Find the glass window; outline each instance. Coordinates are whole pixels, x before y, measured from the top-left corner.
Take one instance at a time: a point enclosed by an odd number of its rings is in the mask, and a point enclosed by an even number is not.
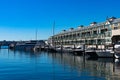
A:
[[[110,27],[110,25],[105,25],[105,29],[106,28]]]
[[[114,27],[118,27],[118,23],[116,23],[115,22]]]
[[[114,27],[114,30],[118,29],[118,27]]]

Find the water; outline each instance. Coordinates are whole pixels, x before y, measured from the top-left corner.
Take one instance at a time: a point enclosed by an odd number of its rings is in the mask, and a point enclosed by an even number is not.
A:
[[[8,46],[0,46],[0,48],[4,49],[8,49]]]
[[[1,49],[0,52],[0,80],[120,80],[120,65],[119,61],[115,63],[114,63],[112,59],[105,59],[89,60],[79,56],[75,56],[67,53],[65,54],[56,53],[38,52],[31,52],[17,51],[13,51],[6,49]]]

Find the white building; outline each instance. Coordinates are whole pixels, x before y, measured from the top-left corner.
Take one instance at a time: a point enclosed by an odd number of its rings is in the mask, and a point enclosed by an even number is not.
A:
[[[67,31],[68,30],[63,30],[62,32],[57,34],[53,36],[48,39],[49,44],[52,44],[54,46],[62,46],[60,45],[67,46],[76,46],[85,44],[87,46],[96,46],[96,44],[98,48],[99,47],[102,45],[106,45],[103,47],[108,46],[112,46],[113,43],[115,43],[120,40],[120,18],[118,18],[112,17],[108,19],[104,22],[100,23],[94,22],[89,25],[91,26],[78,26],[78,28],[76,29],[71,28]]]

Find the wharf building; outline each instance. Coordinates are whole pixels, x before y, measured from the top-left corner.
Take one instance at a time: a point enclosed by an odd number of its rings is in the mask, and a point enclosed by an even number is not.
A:
[[[90,46],[88,47],[93,46],[99,48],[104,48],[108,46],[111,46],[120,40],[120,18],[111,17],[111,18],[106,19],[105,21],[100,23],[94,22],[93,22],[88,26],[82,26],[84,25],[78,26],[78,28],[77,29],[71,28],[68,30],[64,30],[61,32],[57,34],[52,36],[48,39],[48,43],[53,46],[69,46],[73,47],[74,45],[74,47],[79,46],[85,44],[87,47]]]

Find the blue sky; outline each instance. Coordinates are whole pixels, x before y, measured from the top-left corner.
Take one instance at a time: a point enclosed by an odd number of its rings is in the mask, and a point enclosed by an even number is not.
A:
[[[86,26],[90,24],[90,23],[94,21],[99,22],[104,22],[107,16],[109,17],[114,16],[118,18],[120,18],[120,4],[119,6],[120,0],[0,0],[0,40],[26,40],[35,39],[35,34],[36,28],[38,31],[38,39],[48,39],[52,34],[52,27],[55,20],[56,25],[55,28],[55,33],[61,32],[61,30],[66,29],[66,30],[72,27],[75,28],[80,25],[84,25]]]

